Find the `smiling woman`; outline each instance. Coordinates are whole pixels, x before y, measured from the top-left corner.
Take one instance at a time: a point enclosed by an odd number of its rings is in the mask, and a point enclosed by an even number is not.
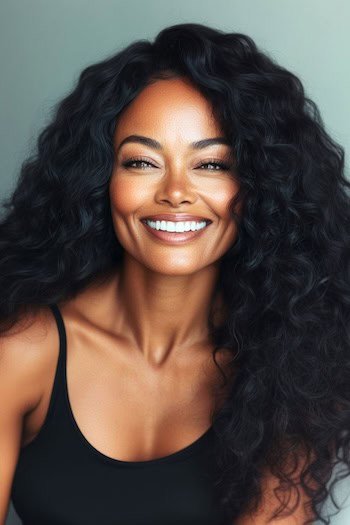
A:
[[[344,177],[344,150],[325,132],[316,105],[306,97],[300,80],[259,50],[248,35],[220,31],[200,24],[180,24],[163,29],[152,42],[136,41],[110,58],[84,69],[74,90],[58,106],[52,121],[41,133],[36,154],[24,163],[14,194],[5,203],[0,229],[0,525],[4,523],[10,497],[25,525],[112,525],[194,525],[309,524],[316,518],[328,524],[320,506],[331,492],[326,485],[340,462],[350,474],[350,343],[349,324],[350,184]]]
[[[109,187],[112,217],[115,233],[124,250],[125,266],[137,261],[142,272],[147,272],[147,281],[155,275],[158,283],[160,275],[178,275],[177,287],[181,287],[181,276],[184,288],[209,289],[207,281],[198,279],[199,271],[206,280],[205,274],[213,274],[212,266],[236,241],[237,227],[230,214],[229,204],[238,192],[238,184],[234,174],[233,161],[229,144],[213,114],[211,104],[190,82],[182,78],[174,78],[150,83],[128,106],[118,119],[114,140],[116,155]],[[189,311],[188,320],[192,331],[195,326],[195,319],[191,320]],[[195,313],[198,308],[193,304],[191,311]],[[164,326],[165,332],[169,338],[169,330]],[[181,300],[179,296],[179,312],[181,312]],[[170,284],[165,284],[166,291]]]

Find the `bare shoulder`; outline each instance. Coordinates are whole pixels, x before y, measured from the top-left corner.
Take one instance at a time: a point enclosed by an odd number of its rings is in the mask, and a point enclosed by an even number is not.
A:
[[[0,337],[0,456],[1,460],[0,523],[5,522],[10,499],[11,488],[20,448],[24,427],[25,416],[35,410],[41,400],[52,369],[58,352],[57,348],[58,336],[55,331],[55,320],[49,307],[41,307],[39,312],[23,315],[7,333],[2,333]]]
[[[16,394],[17,399],[21,406],[24,414],[34,408],[39,402],[45,390],[47,380],[55,366],[58,355],[59,339],[56,322],[50,307],[44,306],[37,311],[25,315],[7,332],[0,335],[0,383],[9,393],[12,389]]]

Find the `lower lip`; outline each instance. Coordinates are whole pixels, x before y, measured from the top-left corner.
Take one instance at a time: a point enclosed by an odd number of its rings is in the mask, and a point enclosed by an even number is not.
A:
[[[207,224],[204,228],[194,231],[173,233],[159,230],[152,229],[148,224],[141,221],[147,230],[155,237],[167,243],[172,244],[181,244],[201,236],[211,223]]]

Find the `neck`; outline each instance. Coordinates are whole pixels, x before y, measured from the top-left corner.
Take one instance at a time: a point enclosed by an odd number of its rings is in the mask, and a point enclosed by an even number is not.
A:
[[[175,351],[180,352],[200,344],[208,344],[208,327],[207,320],[212,307],[213,296],[218,275],[218,266],[211,265],[194,274],[188,275],[166,275],[153,272],[129,256],[124,259],[116,288],[118,318],[116,320],[118,332],[123,334],[138,351],[142,353],[147,361],[156,366],[161,366]]]

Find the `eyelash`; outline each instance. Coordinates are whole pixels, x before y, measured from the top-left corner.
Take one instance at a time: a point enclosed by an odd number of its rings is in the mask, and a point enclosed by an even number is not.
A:
[[[218,169],[211,169],[208,171],[221,171],[219,170],[228,171],[230,168],[230,166],[224,163],[216,161],[216,159],[210,159],[206,162],[201,164],[199,167],[200,168],[209,164],[216,165],[214,166],[219,166],[220,170]],[[152,166],[155,167],[153,164],[146,159],[141,157],[137,157],[139,158],[133,158],[126,161],[122,163],[123,167],[127,168],[131,167],[131,164],[139,162],[143,162]],[[142,169],[146,169],[144,168],[139,168]]]

